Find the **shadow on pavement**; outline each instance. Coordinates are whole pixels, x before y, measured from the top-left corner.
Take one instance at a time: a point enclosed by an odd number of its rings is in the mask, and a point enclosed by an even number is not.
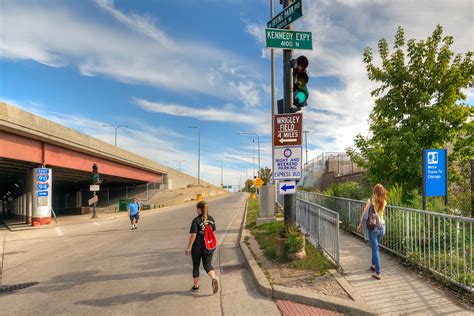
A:
[[[100,306],[113,306],[126,304],[138,302],[148,302],[159,298],[165,296],[171,296],[176,295],[185,296],[189,297],[195,295],[188,291],[167,291],[163,292],[147,293],[144,291],[138,291],[140,292],[131,293],[123,295],[113,296],[108,298],[100,299],[95,299],[79,301],[74,303],[79,305]],[[207,295],[212,297],[212,294]]]

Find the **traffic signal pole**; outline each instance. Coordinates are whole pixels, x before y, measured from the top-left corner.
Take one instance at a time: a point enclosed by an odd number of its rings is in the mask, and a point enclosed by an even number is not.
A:
[[[283,49],[283,97],[284,113],[290,113],[290,109],[292,105],[293,99],[293,79],[291,62],[292,58],[292,49]],[[295,222],[294,195],[292,194],[288,194],[284,196],[284,219],[286,227],[293,225]],[[285,8],[292,3],[292,0],[283,0],[282,2],[283,8]],[[292,29],[291,24],[285,29],[290,30]]]

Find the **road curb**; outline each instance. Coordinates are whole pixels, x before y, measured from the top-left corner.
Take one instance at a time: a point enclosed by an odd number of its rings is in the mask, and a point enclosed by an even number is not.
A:
[[[331,310],[352,315],[378,315],[366,305],[357,301],[350,301],[339,298],[306,292],[306,291],[275,285],[271,285],[269,281],[253,256],[245,241],[245,237],[250,235],[250,231],[244,228],[247,215],[248,201],[247,201],[245,210],[244,223],[241,227],[243,231],[241,232],[240,247],[248,270],[257,290],[263,295],[269,298],[285,300]]]

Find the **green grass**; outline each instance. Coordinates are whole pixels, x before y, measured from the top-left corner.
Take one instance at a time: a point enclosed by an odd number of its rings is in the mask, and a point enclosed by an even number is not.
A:
[[[249,198],[248,203],[247,215],[246,224],[246,229],[250,229],[255,226],[257,217],[258,217],[259,211],[259,205],[258,200],[250,200]]]
[[[321,250],[314,247],[310,242],[306,240],[305,249],[307,255],[305,259],[296,261],[292,261],[284,257],[277,257],[275,254],[275,240],[279,233],[279,232],[284,226],[284,222],[273,222],[256,225],[256,220],[258,213],[258,202],[253,200],[249,200],[249,205],[248,210],[246,227],[251,230],[252,234],[255,238],[266,257],[274,263],[285,265],[290,268],[305,270],[309,270],[321,275],[326,273],[330,269],[336,268],[335,266],[330,260],[326,258]]]

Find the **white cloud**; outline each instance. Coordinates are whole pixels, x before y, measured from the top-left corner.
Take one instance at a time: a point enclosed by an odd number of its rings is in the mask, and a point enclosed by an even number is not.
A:
[[[304,110],[305,116],[304,128],[310,130],[308,141],[311,146],[321,149],[311,151],[310,158],[322,151],[344,151],[346,147],[351,146],[356,134],[360,133],[366,136],[368,128],[367,119],[375,100],[369,95],[376,85],[368,80],[362,57],[363,48],[370,46],[374,51],[374,58],[378,60],[377,45],[378,39],[385,38],[392,43],[398,25],[405,29],[405,38],[425,39],[430,36],[438,23],[444,27],[444,35],[453,35],[455,42],[452,48],[455,52],[463,53],[474,50],[472,19],[474,8],[474,2],[467,0],[454,2],[438,1],[305,1],[303,5],[305,12],[304,17],[296,22],[294,29],[312,31],[314,50],[301,52],[310,59],[309,73],[312,78],[329,76],[336,78],[342,85],[331,88],[322,88],[315,86],[310,77],[310,106]],[[324,110],[316,113],[315,109]]]
[[[223,109],[211,107],[194,108],[181,105],[157,102],[153,102],[138,98],[133,101],[138,106],[149,111],[158,113],[162,113],[175,116],[189,117],[205,121],[240,123],[253,126],[268,126],[265,129],[266,134],[270,132],[269,123],[270,125],[270,117],[266,118],[263,111],[246,112],[240,111],[233,111],[228,107]]]
[[[260,78],[257,67],[232,52],[223,50],[200,39],[177,39],[159,28],[152,17],[123,12],[117,9],[111,0],[97,0],[97,7],[117,21],[115,25],[106,19],[97,19],[74,12],[64,4],[54,5],[47,5],[43,3],[7,2],[3,3],[0,15],[2,28],[0,40],[1,58],[18,59],[30,59],[47,65],[58,67],[69,65],[76,66],[82,74],[87,76],[104,75],[124,82],[151,85],[167,89],[201,93],[229,100],[240,100],[247,106],[255,106],[260,103],[261,87],[251,81]],[[215,81],[216,71],[221,78]],[[229,82],[222,87],[222,82]]]

